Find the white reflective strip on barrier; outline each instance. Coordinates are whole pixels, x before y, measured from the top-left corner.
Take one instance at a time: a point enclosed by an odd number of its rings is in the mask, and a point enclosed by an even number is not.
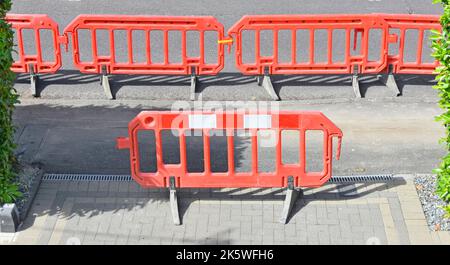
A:
[[[263,128],[272,128],[272,122],[271,115],[244,115],[244,128],[250,129]]]
[[[190,116],[189,114],[189,128],[195,129],[208,128],[217,128],[217,123],[216,114],[204,115],[198,114],[200,115],[195,114],[191,114]]]

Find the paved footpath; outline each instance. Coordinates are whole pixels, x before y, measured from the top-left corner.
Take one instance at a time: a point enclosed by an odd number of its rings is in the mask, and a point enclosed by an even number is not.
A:
[[[450,244],[450,232],[430,232],[427,227],[418,197],[410,174],[388,183],[356,184],[357,196],[351,196],[338,184],[329,184],[317,189],[304,190],[304,194],[297,202],[293,210],[293,216],[286,225],[278,223],[283,201],[283,189],[228,189],[182,190],[179,195],[182,226],[175,226],[172,224],[167,190],[144,190],[133,182],[69,181],[44,181],[28,217],[17,234],[0,234],[0,241],[9,244]]]
[[[0,234],[0,242],[18,244],[144,244],[310,244],[450,244],[450,232],[429,232],[411,176],[404,181],[389,183],[358,185],[358,196],[346,196],[342,189],[330,184],[318,189],[305,190],[304,195],[296,204],[293,216],[287,225],[278,224],[284,197],[282,189],[260,189],[183,190],[180,196],[183,226],[172,225],[167,191],[141,189],[133,182],[92,182],[44,181],[29,214],[18,234]],[[170,102],[110,102],[93,102],[32,100],[24,98],[15,113],[15,121],[18,127],[17,139],[21,159],[31,162],[42,162],[47,173],[129,174],[128,153],[114,149],[114,138],[125,134],[128,121],[142,109],[170,109]],[[296,102],[281,102],[280,109],[320,110],[330,117],[345,133],[341,161],[334,161],[334,175],[401,173],[410,176],[418,172],[431,172],[444,149],[437,143],[443,129],[432,119],[439,111],[435,102],[411,102],[403,97],[400,102],[370,101],[323,104],[303,104]]]

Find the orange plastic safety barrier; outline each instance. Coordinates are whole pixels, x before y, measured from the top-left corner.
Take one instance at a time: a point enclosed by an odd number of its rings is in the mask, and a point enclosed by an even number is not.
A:
[[[353,73],[372,74],[387,72],[390,64],[394,66],[393,73],[402,73],[431,74],[437,62],[425,63],[421,60],[424,38],[424,30],[440,30],[439,16],[429,15],[401,15],[370,14],[366,15],[259,15],[245,16],[228,30],[228,35],[233,38],[236,45],[236,66],[242,73],[250,75],[277,74],[349,74]],[[405,62],[405,33],[409,30],[419,30],[417,53],[417,60],[412,62]],[[344,55],[342,60],[334,60],[333,56],[334,36],[337,30],[345,31],[343,50]],[[261,31],[272,31],[273,51],[271,55],[261,56]],[[248,31],[254,32],[255,45],[246,51],[243,46],[243,34]],[[315,33],[319,31],[326,31],[327,37],[327,44],[323,50],[318,50]],[[302,30],[309,32],[309,45],[298,47],[297,31]],[[290,31],[291,39],[290,43],[280,43],[279,36],[280,31]],[[279,54],[282,49],[290,49],[290,59],[284,62],[279,58]],[[394,55],[389,55],[389,46],[398,42],[400,46],[399,53]],[[254,62],[244,62],[243,58],[244,54],[254,52]],[[301,62],[296,59],[299,51],[309,55],[309,59]],[[376,40],[380,43],[377,51],[370,51],[370,44]],[[378,40],[369,39],[371,31],[379,31]],[[316,53],[327,54],[326,60],[320,61],[316,59]],[[390,31],[398,28],[401,32],[400,37]],[[369,58],[370,52],[377,53],[376,59]]]
[[[62,66],[60,44],[65,44],[67,43],[65,38],[59,36],[58,24],[46,15],[40,14],[6,14],[6,21],[11,24],[17,39],[17,46],[16,50],[19,58],[12,65],[11,70],[20,73],[54,73]],[[34,42],[29,45],[35,47],[34,53],[28,55],[25,51],[25,46],[23,34],[25,30],[31,30],[34,37]],[[43,31],[51,31],[51,43],[44,43],[41,37]],[[44,57],[46,58],[53,57],[52,61],[44,59],[43,48],[44,46],[48,47],[52,47],[52,54]]]
[[[219,39],[223,39],[224,31],[223,26],[214,17],[206,16],[139,16],[117,15],[81,15],[76,18],[65,28],[64,33],[72,35],[73,58],[75,67],[84,73],[101,73],[105,72],[113,74],[147,74],[180,75],[194,74],[203,75],[217,74],[224,66],[223,45],[215,45],[217,52],[217,61],[213,63],[205,62],[205,45],[204,34],[208,31],[216,32]],[[163,54],[165,59],[161,62],[152,61],[150,31],[161,31],[163,35],[163,42],[162,49],[158,53]],[[181,44],[176,49],[181,51],[181,62],[172,62],[169,57],[169,31],[181,31]],[[128,61],[122,62],[117,59],[118,51],[114,35],[116,31],[125,31],[127,47],[121,51],[126,53]],[[109,43],[109,53],[100,55],[98,50],[100,44],[96,37],[99,30],[107,30],[108,38],[102,41]],[[83,51],[80,42],[80,30],[88,30],[91,37],[89,50]],[[197,31],[200,37],[199,44],[187,43],[185,34],[189,31]],[[145,60],[137,62],[133,55],[133,46],[143,48],[145,52]],[[193,57],[188,56],[187,51],[189,45],[198,45],[199,51],[199,56]],[[146,40],[137,43],[133,39],[134,31],[144,31]],[[80,56],[81,52],[92,53],[92,61],[82,61]]]
[[[336,157],[339,160],[342,135],[341,130],[332,123],[326,116],[319,112],[306,112],[294,111],[241,113],[233,112],[210,112],[188,111],[184,112],[144,111],[137,115],[129,124],[128,137],[121,137],[117,139],[117,148],[122,149],[130,149],[131,172],[134,179],[144,187],[169,187],[169,178],[174,177],[176,187],[193,187],[197,188],[216,187],[286,187],[288,178],[291,177],[294,185],[304,187],[314,187],[321,186],[331,177],[332,171],[333,136],[339,139]],[[323,170],[319,172],[306,172],[306,132],[310,130],[318,130],[323,132]],[[273,130],[276,141],[275,146],[275,163],[276,167],[274,172],[258,172],[258,138],[262,136],[257,133],[262,130]],[[194,130],[202,130],[204,172],[188,172],[186,138]],[[156,156],[156,164],[157,168],[155,172],[142,172],[138,133],[146,130],[153,131],[155,136]],[[210,139],[212,130],[223,130],[226,134],[227,143],[225,149],[228,164],[226,172],[212,172],[211,148]],[[236,172],[235,167],[241,161],[235,161],[235,155],[234,138],[237,130],[243,130],[250,134],[251,142],[251,172]],[[299,159],[297,164],[286,164],[282,162],[282,139],[281,134],[283,130],[297,130],[300,136],[298,149]],[[178,136],[179,141],[180,159],[178,164],[165,164],[163,160],[162,130],[170,130]],[[150,147],[144,145],[145,150]]]
[[[440,31],[441,27],[439,20],[439,16],[435,15],[399,15],[383,14],[382,16],[388,25],[390,31],[399,31],[398,40],[398,52],[395,54],[389,54],[387,60],[388,60],[388,64],[393,66],[392,73],[405,74],[433,74],[439,63],[436,61],[431,59],[430,50],[426,50],[426,43],[430,41],[425,33],[435,30]],[[416,44],[416,50],[408,51],[406,48],[408,41]],[[417,30],[417,37],[408,38],[408,32],[412,32]],[[412,52],[411,57],[413,58],[407,58],[407,52]]]

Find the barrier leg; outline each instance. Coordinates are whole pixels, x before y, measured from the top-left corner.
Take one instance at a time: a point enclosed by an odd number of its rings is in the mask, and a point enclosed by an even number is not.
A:
[[[262,85],[264,88],[268,93],[273,100],[280,100],[273,87],[270,75],[267,66],[264,71],[264,75],[262,81]],[[260,83],[260,78],[262,78],[258,76],[257,78],[258,86]]]
[[[295,189],[294,184],[294,180],[292,176],[288,176],[288,185],[286,193],[286,195],[282,212],[280,220],[279,219],[280,223],[285,224],[287,223],[292,207],[293,207],[300,192],[299,190]]]
[[[114,99],[114,97],[110,88],[109,78],[107,74],[106,66],[102,66],[102,71],[101,84],[104,90],[104,92],[108,99]]]
[[[179,225],[181,224],[179,214],[178,207],[178,203],[176,191],[175,182],[175,177],[171,176],[169,180],[170,182],[169,190],[170,194],[170,204],[173,220],[173,221],[175,225]]]
[[[262,86],[262,84],[263,76],[258,76],[260,75],[256,76],[256,79],[258,86]]]
[[[190,96],[190,100],[194,101],[196,98],[196,87],[197,89],[198,76],[197,78],[195,67],[192,67],[191,73],[191,77]]]
[[[359,80],[358,67],[359,66],[355,65],[353,70],[352,81],[352,85],[354,92],[356,98],[362,98],[359,85]]]
[[[33,97],[40,97],[39,92],[37,86],[38,88],[38,80],[39,80],[37,75],[35,74],[34,69],[34,65],[30,64],[32,65],[29,65],[30,79],[30,87],[31,93]]]
[[[381,77],[381,80],[384,84],[386,86],[392,91],[392,95],[395,97],[402,95],[397,85],[395,78],[393,74],[393,66],[391,65],[389,65],[389,71],[387,75]]]

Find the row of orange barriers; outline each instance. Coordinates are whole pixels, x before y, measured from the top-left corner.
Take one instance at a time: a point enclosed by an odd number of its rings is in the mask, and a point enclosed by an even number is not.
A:
[[[225,60],[224,45],[236,45],[234,54],[237,68],[243,75],[257,75],[259,81],[274,99],[279,99],[272,86],[270,75],[285,74],[351,74],[356,96],[360,97],[358,75],[363,74],[388,74],[386,82],[398,96],[398,92],[393,74],[433,74],[437,61],[423,61],[423,54],[426,32],[440,29],[439,17],[434,15],[375,14],[349,15],[251,15],[245,16],[230,28],[226,38],[223,25],[213,17],[207,16],[139,16],[117,15],[80,15],[70,22],[61,36],[57,23],[46,15],[34,14],[8,14],[6,18],[16,32],[18,57],[11,69],[16,72],[31,74],[33,94],[37,96],[36,88],[37,74],[54,73],[59,70],[62,65],[60,44],[68,49],[70,36],[72,53],[74,66],[82,73],[102,74],[102,84],[109,98],[114,98],[110,90],[108,75],[115,74],[170,75],[191,75],[191,99],[195,99],[197,75],[216,75],[223,69]],[[182,58],[177,62],[172,62],[169,55],[170,40],[169,33],[177,30],[181,35],[181,44],[178,48]],[[406,34],[412,30],[417,31],[415,60],[410,61],[406,60]],[[160,40],[163,44],[156,53],[162,54],[163,60],[157,62],[152,60],[153,53],[151,31],[163,32]],[[281,32],[290,34],[290,58],[286,62],[280,59],[279,54],[286,49],[280,47],[279,35]],[[22,30],[31,30],[35,33],[35,54],[26,54]],[[272,35],[272,52],[268,55],[261,52],[265,40],[261,36],[262,31],[270,31]],[[124,31],[126,35],[126,49],[117,50],[115,31]],[[53,61],[48,61],[43,59],[42,46],[53,47]],[[317,46],[316,35],[319,30],[327,34],[327,45]],[[90,36],[90,47],[80,45],[80,35],[81,31],[87,31]],[[136,45],[145,51],[145,58],[139,61],[134,58],[133,49]],[[49,30],[52,34],[51,43],[43,43],[39,33],[43,30]],[[298,31],[307,31],[309,45],[298,45],[302,40],[298,35]],[[217,41],[207,45],[205,41],[205,33],[216,33]],[[99,42],[109,42],[109,50],[107,54],[99,54]],[[254,34],[254,45],[244,46],[244,34]],[[371,45],[374,41],[379,43],[376,59],[371,59]],[[190,32],[199,33],[199,43],[189,42],[187,36]],[[138,30],[145,33],[145,41],[134,41],[133,36]],[[206,61],[206,50],[212,51],[217,56],[214,63]],[[97,31],[107,31],[107,40],[98,40]],[[92,54],[91,60],[83,61],[80,54],[88,52]],[[306,61],[298,61],[298,53],[310,54]],[[394,54],[390,54],[389,45],[398,44],[398,49]],[[321,62],[316,59],[316,54],[327,54],[327,58]],[[199,50],[198,56],[192,56],[188,52],[192,47]],[[118,52],[124,53],[127,60],[117,61]],[[253,61],[247,62],[244,57],[250,53],[254,55]],[[334,52],[343,55],[342,59],[334,61]],[[344,34],[340,41],[336,38],[338,32]],[[377,32],[377,40],[373,40],[371,36],[373,32]]]

